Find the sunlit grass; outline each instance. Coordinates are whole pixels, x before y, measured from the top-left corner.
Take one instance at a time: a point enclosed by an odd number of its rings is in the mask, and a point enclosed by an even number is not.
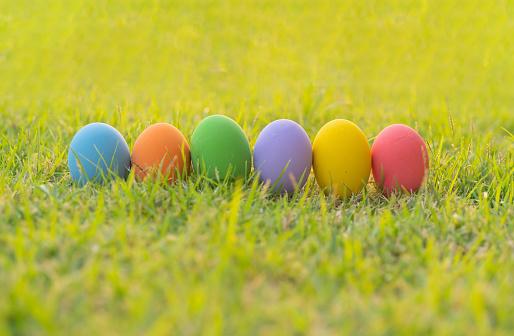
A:
[[[19,1],[0,1],[0,334],[126,335],[213,334],[225,335],[326,334],[510,334],[514,326],[513,280],[514,119],[514,65],[512,37],[514,6],[511,2],[385,1],[120,1]],[[90,122],[105,122],[119,129],[131,147],[148,124],[167,121],[181,130],[189,140],[197,122],[214,113],[229,115],[241,125],[253,146],[260,131],[275,118],[290,118],[302,125],[312,140],[325,123],[336,118],[346,118],[360,126],[370,141],[387,125],[404,122],[416,129],[427,142],[431,168],[426,188],[415,195],[384,198],[370,181],[363,193],[343,202],[323,196],[311,175],[304,189],[287,197],[272,195],[252,176],[247,182],[215,182],[194,175],[171,186],[146,181],[138,184],[134,178],[80,188],[72,184],[67,165],[68,147],[75,132]]]

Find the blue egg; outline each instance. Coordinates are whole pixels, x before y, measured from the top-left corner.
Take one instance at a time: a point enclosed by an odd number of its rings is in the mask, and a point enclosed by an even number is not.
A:
[[[103,183],[117,177],[126,178],[131,163],[129,148],[121,133],[113,127],[104,123],[91,123],[80,129],[75,135],[71,142],[68,157],[68,163],[71,176],[74,182],[81,186],[90,181]]]

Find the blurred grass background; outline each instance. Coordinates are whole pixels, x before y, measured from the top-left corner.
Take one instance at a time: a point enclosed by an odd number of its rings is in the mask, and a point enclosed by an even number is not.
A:
[[[94,106],[116,113],[116,104],[127,107],[127,123],[138,117],[147,121],[152,115],[151,106],[157,106],[166,116],[183,108],[198,121],[206,107],[212,112],[236,116],[244,100],[248,115],[258,114],[269,121],[269,110],[300,119],[305,112],[305,96],[323,94],[323,104],[316,112],[321,120],[312,131],[331,118],[339,116],[354,120],[366,130],[376,133],[391,122],[423,122],[422,129],[443,126],[429,121],[436,116],[446,120],[450,109],[455,119],[467,127],[472,119],[478,126],[514,128],[513,118],[509,118],[513,101],[514,67],[512,36],[514,5],[509,1],[268,1],[136,1],[26,1],[0,2],[0,83],[1,101],[23,106],[37,101],[68,104],[74,108]]]

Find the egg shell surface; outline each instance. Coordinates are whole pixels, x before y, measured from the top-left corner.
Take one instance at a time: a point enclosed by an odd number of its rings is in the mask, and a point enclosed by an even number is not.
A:
[[[189,173],[191,161],[189,144],[183,134],[175,127],[167,123],[157,123],[145,129],[139,136],[134,144],[131,159],[132,163],[132,167],[138,180],[142,180],[149,177],[157,178],[158,174],[164,176],[170,184],[177,178],[176,173],[182,178]]]
[[[251,149],[247,138],[243,130],[235,121],[228,117],[221,115],[213,115],[206,118],[199,123],[192,134],[191,141],[191,155],[193,168],[196,172],[214,180],[223,180],[233,178],[239,178],[248,176],[251,170]]]
[[[327,195],[331,194],[344,200],[359,192],[368,180],[370,174],[371,164],[371,160],[370,147],[366,137],[362,131],[357,125],[350,121],[342,119],[336,119],[323,126],[317,134],[313,143],[313,168],[317,182]]]
[[[374,180],[382,186],[382,190],[385,195],[389,195],[393,192],[403,191],[414,192],[420,188],[429,169],[429,159],[427,149],[425,143],[419,134],[413,129],[408,126],[400,124],[396,124],[387,127],[379,133],[374,142],[371,150],[372,160],[372,171]]]
[[[312,149],[310,140],[307,134],[301,126],[292,120],[285,119],[281,119],[272,122],[263,129],[257,138],[254,149],[254,167],[256,171],[260,173],[259,180],[262,183],[268,183],[272,186],[275,185],[274,192],[294,192],[295,187],[302,188],[305,184],[308,178],[312,164]]]
[[[117,177],[126,178],[130,165],[130,153],[129,148],[124,138],[120,132],[110,125],[103,123],[92,123],[83,127],[76,133],[71,142],[68,154],[68,163],[70,172],[72,179],[77,185],[81,186],[89,181],[93,181],[103,183]]]

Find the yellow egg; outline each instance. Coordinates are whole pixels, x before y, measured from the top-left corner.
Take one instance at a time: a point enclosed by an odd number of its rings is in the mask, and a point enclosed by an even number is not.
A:
[[[338,197],[343,200],[359,192],[368,180],[371,168],[371,158],[370,147],[366,137],[360,128],[352,122],[342,119],[336,119],[323,126],[317,134],[313,143],[313,168],[317,182],[327,195],[331,194]]]

